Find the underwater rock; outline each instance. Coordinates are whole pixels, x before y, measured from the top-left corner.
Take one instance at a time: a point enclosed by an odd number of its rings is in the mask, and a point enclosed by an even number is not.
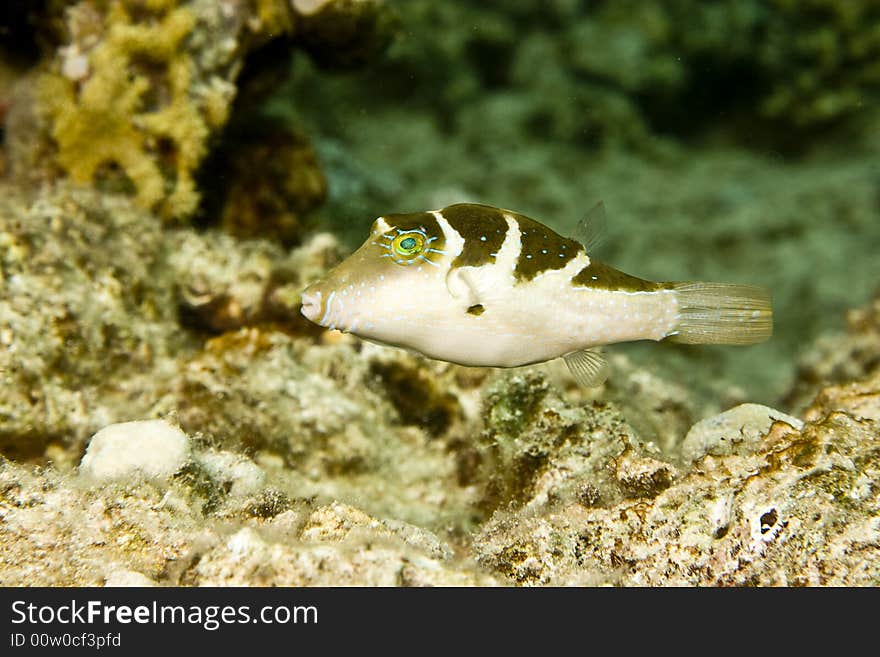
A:
[[[787,406],[799,410],[808,406],[822,386],[831,383],[840,383],[863,377],[880,369],[880,293],[862,307],[850,310],[846,314],[847,331],[828,333],[821,336],[800,356],[794,382],[784,399]]]
[[[383,5],[382,0],[290,0],[290,4],[297,17],[297,36],[303,47],[319,65],[328,68],[340,68],[344,69],[361,66],[372,60],[389,45],[395,20]]]
[[[169,254],[169,263],[176,275],[176,287],[182,323],[213,333],[235,330],[258,322],[262,317],[264,299],[272,277],[275,263],[283,257],[281,249],[265,242],[239,242],[227,235],[215,233],[204,235],[180,231],[175,250]]]
[[[432,518],[458,518],[475,491],[456,485],[456,461],[447,444],[462,440],[470,424],[456,414],[442,435],[401,416],[386,395],[385,387],[373,373],[373,363],[383,360],[388,368],[396,361],[407,361],[407,355],[358,344],[321,345],[266,328],[248,328],[209,340],[204,351],[181,365],[180,375],[156,412],[174,412],[187,433],[203,435],[205,444],[232,452],[253,454],[258,464],[267,472],[267,483],[293,497],[311,497],[356,502],[364,511],[417,524]],[[454,373],[439,363],[428,370],[443,373],[444,386],[455,385]],[[480,391],[463,387],[452,388],[465,399],[476,397]]]
[[[266,475],[260,467],[244,455],[221,450],[208,450],[194,454],[194,459],[196,463],[215,484],[233,496],[242,496],[259,492],[264,486]]]
[[[664,455],[677,456],[682,438],[698,417],[707,415],[717,410],[718,401],[707,402],[703,400],[697,401],[693,391],[682,385],[661,376],[651,369],[639,366],[624,354],[611,353],[609,358],[614,374],[607,383],[606,395],[616,405],[643,442],[654,444]]]
[[[300,242],[309,224],[306,218],[310,212],[323,204],[327,195],[327,183],[312,147],[305,137],[281,126],[235,133],[234,138],[227,138],[227,145],[216,157],[222,161],[214,165],[222,171],[224,182],[222,189],[211,190],[218,197],[208,202],[206,212],[211,215],[211,206],[218,205],[219,224],[226,232],[241,238],[263,237],[277,240],[284,244],[296,244]]]
[[[483,398],[484,430],[477,435],[476,448],[477,473],[471,477],[480,483],[484,493],[480,505],[485,513],[500,508],[524,508],[523,513],[530,514],[589,497],[591,505],[609,506],[626,497],[638,496],[641,486],[663,486],[662,482],[674,476],[674,466],[654,460],[661,457],[658,447],[641,441],[613,403],[597,400],[579,405],[549,386],[544,378],[537,371],[499,376],[487,389]],[[614,465],[620,458],[620,469]],[[655,485],[647,483],[656,477]]]
[[[803,428],[803,421],[771,408],[757,404],[743,404],[718,415],[698,422],[688,432],[681,446],[681,456],[685,461],[690,462],[709,454],[720,456],[751,451],[772,428],[775,422],[781,422],[798,431]]]
[[[288,254],[266,241],[237,241],[216,231],[161,230],[149,214],[134,207],[130,199],[60,183],[38,193],[3,184],[0,190],[0,274],[4,293],[0,303],[0,453],[16,460],[70,467],[79,462],[88,438],[104,426],[136,417],[176,417],[198,455],[210,449],[251,455],[283,480],[271,485],[291,498],[319,495],[358,502],[367,511],[408,521],[457,517],[474,491],[456,485],[456,455],[447,452],[447,441],[464,443],[469,424],[475,421],[480,378],[457,378],[462,369],[440,364],[414,366],[407,353],[348,342],[331,346],[300,318],[299,290],[338,260],[339,241],[321,234]],[[236,479],[212,480],[212,474],[197,466],[183,473],[195,489],[205,490],[206,506],[221,514],[245,507],[268,508],[265,502],[229,499]],[[419,426],[422,415],[405,406],[419,401],[405,392],[409,380],[425,381],[424,413],[436,419],[429,429]],[[411,378],[383,381],[376,370],[411,372]],[[196,289],[203,298],[225,300],[199,308],[191,293]],[[194,304],[184,313],[179,312],[182,303]]]
[[[0,535],[0,583],[5,586],[99,586],[108,581],[118,581],[122,572],[134,571],[156,582],[168,578],[170,569],[197,545],[210,538],[199,514],[188,506],[175,482],[171,481],[168,489],[160,489],[148,483],[136,486],[120,486],[110,483],[100,487],[84,487],[76,484],[72,476],[65,476],[52,469],[34,469],[0,459],[0,508],[4,530]]]
[[[141,477],[152,479],[166,479],[181,469],[190,458],[189,439],[180,429],[163,420],[149,420],[118,423],[103,428],[92,437],[80,464],[80,473],[99,482],[115,480],[137,481]]]
[[[751,444],[742,443],[739,453],[701,457],[691,467],[634,499],[596,507],[594,495],[587,506],[579,500],[547,508],[541,512],[500,510],[476,533],[473,548],[479,562],[519,584],[714,585],[878,585],[880,574],[875,565],[880,554],[880,527],[876,521],[880,503],[880,491],[868,484],[880,475],[877,446],[880,424],[873,417],[880,405],[877,376],[838,394],[832,389],[822,395],[801,430],[779,421]],[[621,460],[607,457],[592,469],[600,473]],[[723,424],[729,418],[713,418],[714,424]]]
[[[104,585],[108,586],[203,585],[496,585],[498,580],[467,561],[453,556],[453,551],[429,531],[398,522],[383,522],[343,503],[314,508],[305,513],[289,510],[268,519],[252,518],[230,522],[207,522],[198,505],[189,505],[185,480],[173,480],[165,492],[149,485],[124,488],[106,487],[85,489],[53,471],[36,471],[0,459],[0,515],[5,529],[0,536],[0,584],[5,586],[40,585]]]
[[[103,426],[135,417],[156,417],[149,412],[150,390],[161,384],[166,359],[184,349],[187,339],[178,329],[170,270],[161,265],[164,237],[154,219],[122,197],[101,194],[62,183],[34,193],[4,182],[0,187],[0,377],[0,453],[18,459],[39,459],[50,444],[69,450],[75,462],[80,458],[85,440]]]
[[[809,421],[815,421],[839,411],[844,412],[859,420],[880,421],[880,368],[865,377],[855,381],[832,385],[827,387],[821,391],[805,411],[805,418]]]
[[[205,586],[264,585],[299,586],[341,585],[374,586],[424,585],[460,586],[489,585],[498,583],[493,577],[470,568],[457,566],[422,552],[406,540],[389,532],[366,515],[359,524],[373,524],[359,532],[339,534],[335,530],[337,521],[334,514],[329,533],[319,540],[309,540],[296,544],[274,541],[250,527],[239,530],[224,543],[202,556],[195,568],[195,582]]]
[[[870,484],[880,476],[876,442],[880,432],[880,382],[877,375],[823,391],[800,426],[776,422],[730,453],[700,456],[692,466],[673,465],[658,448],[642,441],[611,401],[583,403],[552,385],[536,370],[492,375],[484,390],[463,388],[464,414],[442,435],[431,438],[423,428],[398,425],[399,417],[380,392],[350,400],[352,414],[339,420],[322,416],[369,381],[370,359],[396,357],[391,349],[307,345],[277,333],[252,352],[247,340],[226,355],[230,366],[205,381],[226,400],[226,417],[216,424],[199,420],[197,443],[229,446],[194,449],[195,470],[185,470],[162,485],[126,482],[85,489],[52,468],[36,470],[0,460],[0,499],[5,531],[0,536],[0,582],[7,584],[123,584],[132,571],[163,585],[340,585],[616,584],[620,585],[879,584],[880,574],[873,566],[880,555],[880,491]],[[289,422],[305,410],[324,423],[286,431],[309,443],[305,455],[289,451],[298,444],[285,440],[256,447],[255,463],[232,449],[266,430],[253,423],[264,413]],[[338,471],[332,454],[372,443],[359,469]],[[463,386],[468,371],[420,361],[424,376],[455,376]],[[738,414],[756,415],[749,407],[732,411],[705,424],[722,426]],[[228,404],[230,389],[249,394],[252,405]],[[324,376],[328,382],[316,397],[301,397]],[[290,403],[306,403],[285,419],[277,411]],[[207,420],[225,407],[201,404]],[[459,468],[471,463],[464,483]],[[226,434],[207,434],[226,425]],[[278,374],[265,369],[274,360]],[[769,411],[757,409],[763,423]]]

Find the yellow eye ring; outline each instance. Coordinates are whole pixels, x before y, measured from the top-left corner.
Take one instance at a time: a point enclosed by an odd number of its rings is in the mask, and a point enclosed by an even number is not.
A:
[[[395,254],[404,258],[412,258],[419,255],[424,249],[426,242],[425,236],[420,232],[405,232],[396,236],[392,242],[392,248]]]

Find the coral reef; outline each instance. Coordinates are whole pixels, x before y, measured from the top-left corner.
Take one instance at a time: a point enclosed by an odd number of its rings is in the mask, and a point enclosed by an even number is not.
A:
[[[785,140],[845,117],[876,92],[871,2],[722,1],[568,2],[400,3],[403,18],[430,23],[431,30],[403,33],[388,62],[361,81],[316,78],[298,57],[296,83],[267,96],[280,77],[271,61],[295,44],[328,69],[359,66],[385,45],[392,25],[374,0],[58,0],[33,27],[48,46],[41,69],[25,76],[0,53],[0,108],[8,173],[0,192],[0,585],[880,585],[880,299],[848,314],[849,333],[828,333],[804,354],[803,345],[876,285],[876,137],[791,162],[736,148],[679,144],[668,136],[738,130],[744,112],[759,134],[765,117],[788,127]],[[300,291],[345,256],[345,233],[305,233],[309,214],[328,194],[332,219],[362,237],[375,214],[474,199],[524,210],[565,230],[594,201],[603,197],[616,228],[608,260],[653,279],[701,277],[768,284],[780,322],[776,339],[755,350],[609,349],[610,379],[602,388],[581,390],[560,362],[508,371],[458,367],[321,329],[300,317]],[[219,225],[162,226],[156,216],[177,219],[192,213],[202,190]],[[321,120],[283,123],[283,105],[303,116],[311,104]],[[694,109],[692,127],[667,111],[680,103]],[[216,137],[224,151],[201,165]],[[745,102],[719,114],[736,90]],[[784,364],[801,354],[796,375]],[[742,88],[718,89],[748,77]],[[314,151],[301,135],[317,135]]]
[[[794,383],[784,398],[786,405],[799,411],[807,407],[821,387],[829,382],[839,383],[863,377],[880,369],[880,293],[863,307],[850,310],[846,313],[847,331],[824,334],[800,356]]]
[[[634,368],[624,356],[611,359],[614,374],[604,390],[580,392],[563,368],[539,367],[504,373],[462,368],[314,330],[292,321],[297,290],[340,258],[336,241],[321,235],[289,254],[266,240],[238,241],[217,231],[163,230],[125,197],[58,184],[35,199],[11,187],[0,193],[2,260],[0,418],[0,464],[0,581],[4,584],[379,584],[432,585],[511,584],[879,584],[877,467],[880,406],[877,374],[826,388],[799,419],[758,405],[744,405],[686,428],[705,411],[687,392]],[[871,335],[871,305],[853,325]]]
[[[610,491],[617,489],[616,502],[603,505],[603,495],[588,490],[586,504],[577,499],[533,507],[537,499],[528,500],[522,512],[499,511],[477,534],[474,550],[480,562],[520,584],[609,583],[635,585],[876,584],[880,573],[876,566],[880,529],[877,525],[878,492],[868,483],[877,477],[878,379],[855,382],[847,394],[826,393],[809,413],[802,430],[779,419],[739,454],[701,457],[686,470],[653,459],[633,469],[631,462],[614,454],[634,449],[630,438],[593,433],[588,454],[602,451],[608,440],[620,443],[589,471],[605,473]]]
[[[351,506],[337,503],[322,505],[301,498],[271,517],[252,517],[245,521],[219,520],[206,524],[202,511],[204,502],[182,478],[159,484],[91,486],[53,471],[34,471],[0,458],[0,515],[4,528],[0,544],[0,581],[4,586],[43,585],[273,585],[493,585],[499,580],[453,558],[452,548],[428,531],[404,523],[378,520]],[[220,482],[209,480],[209,486],[218,487]]]
[[[219,223],[227,233],[243,238],[264,237],[274,238],[285,245],[298,243],[310,225],[307,221],[308,214],[323,204],[327,194],[327,184],[313,149],[304,137],[264,119],[259,129],[252,128],[240,131],[231,138],[227,136],[226,145],[213,159],[210,170],[221,171],[230,182],[222,189],[212,190],[215,197],[206,201],[205,214],[218,216]]]
[[[185,345],[186,337],[168,332],[176,323],[172,288],[152,283],[162,269],[159,252],[163,237],[152,217],[131,207],[124,199],[61,186],[39,199],[5,183],[0,196],[0,343],[0,453],[22,459],[41,457],[48,444],[81,449],[83,440],[100,427],[116,419],[140,419],[135,417],[118,417],[107,408],[131,396],[136,401],[141,376],[155,377],[154,366]]]
[[[212,2],[201,0],[115,0],[108,2],[83,1],[56,4],[39,20],[56,28],[44,30],[60,42],[43,72],[33,78],[33,107],[19,109],[20,113],[43,118],[15,121],[10,126],[35,142],[29,148],[39,148],[39,132],[46,129],[57,149],[56,164],[74,181],[132,190],[139,204],[170,220],[192,216],[201,201],[195,175],[207,152],[210,140],[227,123],[237,91],[237,79],[248,54],[275,38],[303,45],[315,53],[331,51],[338,58],[361,62],[366,54],[381,51],[389,38],[379,1],[306,3],[305,13],[298,13],[298,4],[279,0]],[[294,197],[299,210],[311,208],[324,197],[321,182],[314,183],[316,165],[306,145],[292,151],[285,164],[306,172],[289,174],[281,196],[284,201]],[[24,178],[34,176],[28,165],[39,158],[28,156],[28,148],[13,149],[13,165]],[[284,56],[275,66],[286,66]],[[327,26],[339,26],[340,34]]]
[[[136,198],[143,207],[150,208],[164,200],[161,212],[168,217],[189,215],[198,203],[192,172],[203,157],[208,126],[202,115],[206,108],[190,101],[194,62],[182,45],[196,24],[192,11],[167,2],[150,5],[158,12],[154,20],[135,24],[123,3],[113,3],[104,20],[104,34],[87,34],[98,43],[88,51],[82,43],[86,22],[90,33],[94,26],[94,16],[87,19],[79,14],[93,8],[89,5],[79,4],[69,12],[74,22],[58,74],[48,74],[41,82],[41,99],[52,125],[52,135],[58,146],[58,163],[76,182],[87,183],[94,179],[99,166],[117,164],[137,190]],[[161,166],[171,166],[171,191],[166,193]],[[165,89],[151,82],[146,69],[153,66]],[[155,99],[151,104],[145,97],[150,90]],[[165,163],[157,156],[167,150]],[[221,124],[225,118],[222,114],[214,119]]]

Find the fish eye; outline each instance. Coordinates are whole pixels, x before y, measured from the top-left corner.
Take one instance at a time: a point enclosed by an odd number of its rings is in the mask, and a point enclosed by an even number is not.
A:
[[[401,257],[408,258],[418,255],[423,251],[426,242],[425,237],[421,232],[406,232],[396,236],[392,243],[392,247],[395,253]]]

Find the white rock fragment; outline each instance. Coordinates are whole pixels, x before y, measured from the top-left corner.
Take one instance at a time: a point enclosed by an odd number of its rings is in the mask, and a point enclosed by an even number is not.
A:
[[[795,430],[801,431],[804,423],[799,419],[763,405],[749,403],[742,404],[720,414],[696,423],[688,432],[681,446],[682,457],[687,461],[692,461],[710,453],[716,456],[729,455],[739,451],[740,447],[748,448],[758,443],[769,431],[774,422],[779,421],[785,422]]]
[[[118,570],[110,573],[107,577],[104,586],[107,587],[154,587],[157,585],[155,581],[139,572],[130,570]]]
[[[307,16],[315,14],[322,10],[326,5],[330,4],[333,0],[292,0],[291,3],[295,12],[302,16]]]
[[[216,451],[212,450],[197,454],[195,460],[213,481],[230,485],[229,492],[235,496],[246,495],[259,491],[265,482],[266,476],[264,471],[256,464],[245,456],[226,451]]]
[[[189,459],[189,439],[183,431],[163,420],[151,420],[111,424],[94,434],[80,463],[80,473],[100,481],[106,481],[141,477],[153,479],[166,479],[178,471]]]
[[[245,527],[229,538],[226,547],[231,554],[237,557],[243,557],[265,548],[266,544],[258,534],[251,528]]]

